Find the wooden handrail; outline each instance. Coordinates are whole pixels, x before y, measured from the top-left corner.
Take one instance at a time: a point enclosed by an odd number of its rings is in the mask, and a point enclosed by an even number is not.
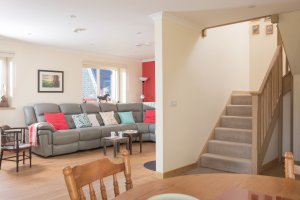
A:
[[[270,64],[265,77],[264,78],[264,79],[261,85],[259,91],[258,89],[258,94],[261,94],[263,90],[266,86],[266,85],[268,78],[270,75],[274,66],[276,63],[278,59],[278,57],[281,52],[282,47],[281,46],[277,46],[276,50]]]

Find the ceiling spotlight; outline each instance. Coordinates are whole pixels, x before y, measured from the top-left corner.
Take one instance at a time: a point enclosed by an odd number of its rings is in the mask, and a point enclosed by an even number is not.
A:
[[[72,31],[75,33],[77,33],[82,32],[88,30],[84,28],[76,28]]]
[[[142,34],[142,32],[136,32],[137,36],[138,35]]]
[[[72,14],[73,15],[70,15],[71,20],[72,19],[77,18],[77,16]]]

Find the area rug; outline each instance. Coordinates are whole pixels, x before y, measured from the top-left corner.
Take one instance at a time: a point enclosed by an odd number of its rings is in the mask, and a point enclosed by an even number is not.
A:
[[[151,161],[144,163],[144,167],[147,169],[154,171],[156,171],[156,160],[152,161]]]

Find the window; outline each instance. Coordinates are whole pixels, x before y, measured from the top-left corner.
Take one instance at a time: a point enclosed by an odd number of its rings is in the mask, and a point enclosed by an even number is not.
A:
[[[4,95],[10,98],[13,96],[13,64],[12,60],[13,54],[7,53],[1,53],[0,51],[0,97]]]
[[[95,101],[97,100],[97,96],[103,96],[107,94],[109,95],[109,99],[113,102],[125,102],[126,97],[126,95],[124,99],[124,90],[126,90],[126,80],[124,77],[125,70],[122,68],[123,69],[115,68],[103,68],[92,67],[88,68],[83,68],[82,70],[83,84],[83,99],[87,100],[88,101]],[[120,91],[120,79],[121,81],[121,90],[123,91]],[[121,98],[119,97],[122,96]]]

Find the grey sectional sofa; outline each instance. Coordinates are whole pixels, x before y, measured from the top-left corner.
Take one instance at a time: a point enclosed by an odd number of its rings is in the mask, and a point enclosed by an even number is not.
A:
[[[33,147],[32,150],[34,153],[44,157],[59,155],[85,150],[102,147],[102,138],[109,136],[111,131],[137,130],[143,133],[143,141],[155,141],[155,124],[143,123],[145,111],[154,109],[155,108],[139,103],[114,104],[108,103],[84,103],[80,104],[72,103],[59,104],[47,103],[39,103],[32,106],[28,106],[24,107],[25,122],[27,126],[39,122],[45,122],[44,115],[45,112],[50,113],[63,112],[71,129],[54,131],[47,123],[43,123],[38,129],[39,147]],[[114,111],[116,120],[120,123],[120,120],[117,112],[121,112],[132,111],[136,123],[132,124],[121,124],[108,126],[104,126],[102,119],[99,112],[106,112],[108,111]],[[72,119],[72,115],[82,113],[95,114],[101,126],[97,127],[91,127],[76,129],[75,125]]]

